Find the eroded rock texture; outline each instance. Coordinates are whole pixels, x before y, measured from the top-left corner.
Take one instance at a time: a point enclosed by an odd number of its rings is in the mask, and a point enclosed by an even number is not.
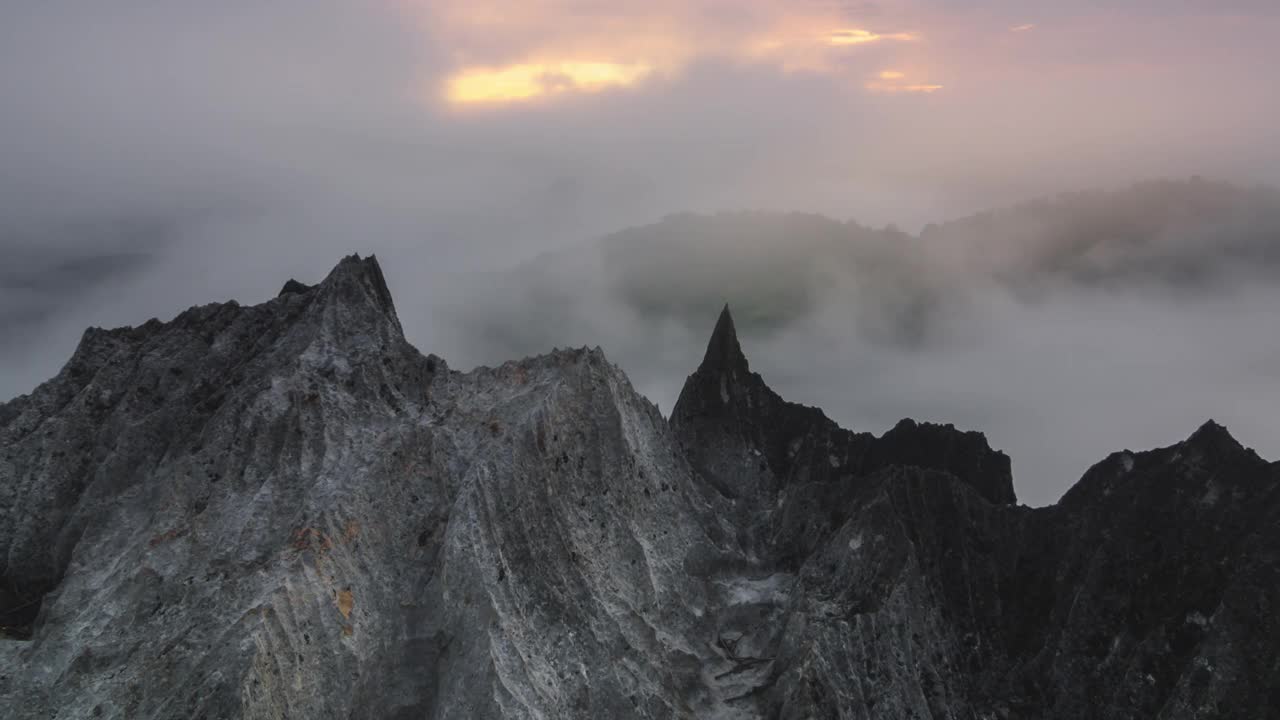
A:
[[[167,323],[88,333],[56,378],[0,409],[0,704],[14,718],[1183,718],[1280,716],[1280,471],[1211,423],[1170,449],[1111,455],[1052,508],[1017,507],[1008,459],[977,433],[906,421],[881,436],[843,431],[817,410],[784,402],[750,371],[726,308],[668,423],[597,350],[569,350],[461,374],[407,344],[377,262],[352,256],[315,287],[291,280],[277,298],[252,308],[229,304],[193,308]]]

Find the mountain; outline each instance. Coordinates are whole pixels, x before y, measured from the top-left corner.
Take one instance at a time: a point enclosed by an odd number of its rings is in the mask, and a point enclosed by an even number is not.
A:
[[[1280,466],[1266,462],[1211,422],[1177,445],[1148,452],[1117,452],[1092,468],[1058,505],[1036,509],[1016,505],[1009,459],[977,433],[905,420],[879,437],[842,430],[819,410],[783,401],[749,366],[727,306],[668,421],[598,349],[564,350],[463,374],[407,343],[379,264],[353,255],[314,287],[290,280],[277,298],[251,308],[232,303],[191,308],[173,320],[108,331],[90,329],[57,377],[0,408],[0,699],[14,718],[1130,718],[1266,717],[1280,715]]]

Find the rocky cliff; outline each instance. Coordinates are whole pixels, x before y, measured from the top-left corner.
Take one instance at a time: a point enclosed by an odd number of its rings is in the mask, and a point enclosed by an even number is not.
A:
[[[170,322],[87,334],[57,377],[0,408],[0,700],[14,718],[1183,718],[1280,716],[1280,472],[1211,423],[1166,450],[1114,454],[1094,467],[1055,507],[1016,506],[1009,460],[977,433],[906,421],[878,437],[841,429],[818,410],[785,402],[749,369],[726,308],[668,423],[597,350],[568,350],[462,374],[407,344],[377,261],[351,256],[315,287],[290,280],[278,298],[250,308],[231,303],[193,308]]]

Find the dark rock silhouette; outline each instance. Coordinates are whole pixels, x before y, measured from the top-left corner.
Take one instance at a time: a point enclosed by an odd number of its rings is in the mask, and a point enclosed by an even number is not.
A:
[[[975,432],[905,420],[880,436],[841,429],[816,409],[785,402],[751,371],[726,307],[668,422],[598,350],[567,350],[461,374],[407,344],[377,260],[352,256],[315,287],[291,280],[274,300],[250,308],[231,303],[192,308],[171,321],[109,331],[91,329],[57,377],[0,408],[0,694],[8,717],[403,718],[1262,718],[1280,713],[1280,465],[1265,462],[1212,421],[1169,449],[1115,453],[1094,467],[1053,507],[1016,506],[1009,459]]]

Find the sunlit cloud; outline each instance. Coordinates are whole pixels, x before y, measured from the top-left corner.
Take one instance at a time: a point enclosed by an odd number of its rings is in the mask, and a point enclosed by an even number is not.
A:
[[[1025,32],[1030,31],[1036,28],[1035,24],[1028,23],[1011,27],[1010,30],[1013,32]]]
[[[942,84],[924,83],[916,81],[906,81],[907,73],[894,70],[886,70],[879,73],[873,81],[867,83],[864,87],[869,91],[877,93],[913,93],[928,94],[943,89]]]
[[[623,64],[608,62],[560,62],[556,63],[527,63],[498,68],[473,68],[465,70],[451,77],[447,83],[446,98],[454,104],[487,104],[523,101],[569,92],[594,92],[633,85],[649,74],[653,68],[643,64]]]
[[[913,41],[919,38],[914,34],[902,32],[882,34],[859,28],[841,29],[831,32],[827,37],[827,44],[834,46],[842,46],[868,44],[887,40],[892,41]]]

